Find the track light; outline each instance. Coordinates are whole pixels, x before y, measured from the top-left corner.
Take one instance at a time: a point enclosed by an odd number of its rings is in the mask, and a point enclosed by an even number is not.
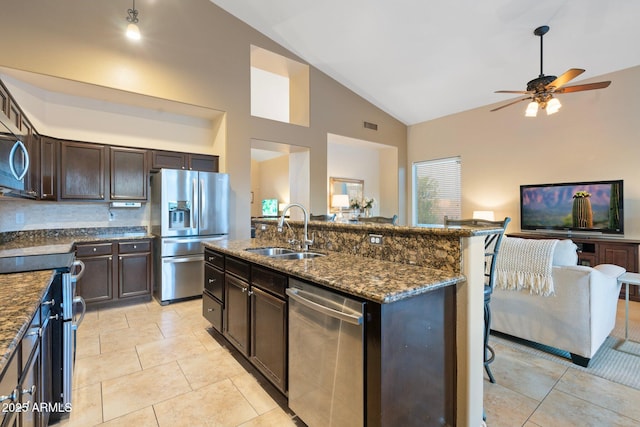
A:
[[[129,23],[127,27],[126,33],[127,37],[133,40],[140,40],[141,37],[139,29],[137,25],[139,21],[137,15],[138,17],[138,12],[135,7],[135,0],[133,0],[133,7],[130,9],[128,9],[128,15],[126,19]]]

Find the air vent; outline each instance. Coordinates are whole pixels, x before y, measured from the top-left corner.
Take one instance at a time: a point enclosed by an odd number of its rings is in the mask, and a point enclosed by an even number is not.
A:
[[[374,123],[366,122],[365,120],[364,124],[364,128],[370,129],[372,130],[376,130],[377,132],[378,126],[378,125]]]

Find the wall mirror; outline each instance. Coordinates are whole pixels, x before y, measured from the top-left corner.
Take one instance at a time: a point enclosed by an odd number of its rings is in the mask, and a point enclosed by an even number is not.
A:
[[[339,207],[334,207],[331,202],[334,195],[347,194],[350,200],[354,199],[361,200],[363,199],[364,191],[364,180],[357,179],[343,178],[330,177],[329,205],[331,214],[340,211]],[[344,211],[350,211],[349,207],[341,209]]]

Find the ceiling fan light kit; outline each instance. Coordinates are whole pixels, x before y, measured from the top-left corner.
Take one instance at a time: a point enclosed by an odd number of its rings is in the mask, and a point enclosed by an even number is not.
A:
[[[575,92],[605,88],[609,86],[611,82],[607,81],[569,86],[564,85],[586,71],[585,70],[574,68],[570,69],[558,77],[551,75],[544,75],[543,70],[543,37],[549,30],[549,26],[540,26],[534,30],[534,35],[540,37],[540,74],[537,78],[533,79],[528,82],[526,91],[500,90],[495,93],[525,94],[530,96],[513,101],[491,110],[491,112],[496,111],[523,101],[530,100],[525,113],[525,117],[536,117],[538,109],[545,109],[548,116],[559,111],[561,104],[554,94]]]

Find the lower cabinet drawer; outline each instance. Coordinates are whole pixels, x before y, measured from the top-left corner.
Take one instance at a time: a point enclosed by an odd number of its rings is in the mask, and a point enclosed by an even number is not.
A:
[[[203,315],[212,325],[216,331],[222,333],[222,317],[223,319],[222,305],[212,297],[205,291],[203,294]]]
[[[224,289],[224,273],[217,269],[206,263],[205,264],[205,280],[204,287],[215,297],[221,302],[223,301]]]

